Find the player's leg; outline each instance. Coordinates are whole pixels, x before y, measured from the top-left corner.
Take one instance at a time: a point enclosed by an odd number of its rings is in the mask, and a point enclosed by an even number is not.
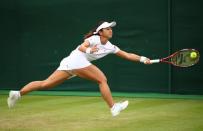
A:
[[[101,93],[103,98],[107,103],[110,108],[114,105],[114,102],[112,97],[111,92],[107,83],[107,81],[106,77],[103,72],[94,65],[90,65],[90,66],[80,69],[73,70],[73,73],[82,78],[83,78],[95,81],[99,84],[100,90]]]
[[[113,116],[117,116],[120,112],[121,111],[128,107],[128,101],[126,101],[118,103],[114,103],[111,93],[111,92],[107,83],[107,80],[105,76],[102,71],[95,66],[93,65],[91,65],[85,68],[74,70],[73,69],[73,73],[80,77],[88,79],[95,81],[99,84],[100,90],[101,93],[103,98],[106,102],[110,108],[111,110],[111,112]]]
[[[32,91],[37,90],[46,89],[51,88],[61,83],[66,80],[70,77],[72,76],[72,75],[65,71],[61,71],[57,70],[45,80],[39,81],[35,81],[31,82],[23,87],[20,91],[10,91],[9,96],[7,100],[7,101],[9,108],[13,107],[18,99],[23,95],[24,95]]]
[[[20,91],[20,95],[24,95],[30,92],[35,90],[48,89],[60,84],[66,80],[72,75],[70,74],[66,71],[63,71],[57,70],[52,74],[45,80],[39,81],[35,81],[31,82],[23,87]]]

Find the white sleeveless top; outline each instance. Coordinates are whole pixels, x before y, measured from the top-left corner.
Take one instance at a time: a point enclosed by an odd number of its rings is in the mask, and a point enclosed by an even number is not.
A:
[[[90,37],[84,40],[87,41],[90,43],[90,48],[96,45],[96,46],[98,49],[98,51],[91,54],[88,54],[83,52],[79,50],[80,45],[74,50],[73,50],[69,56],[65,58],[61,61],[60,65],[57,70],[70,70],[83,68],[88,66],[91,65],[91,61],[99,59],[109,54],[117,53],[120,49],[116,46],[112,44],[108,41],[106,44],[102,44],[100,40],[100,36],[96,35],[94,35]]]

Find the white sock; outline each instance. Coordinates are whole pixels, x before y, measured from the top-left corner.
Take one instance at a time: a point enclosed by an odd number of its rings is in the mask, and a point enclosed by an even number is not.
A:
[[[18,98],[22,97],[21,96],[20,91],[13,91],[16,95],[17,93]]]
[[[115,107],[116,106],[115,103],[114,104],[111,108],[112,111]]]
[[[18,92],[19,99],[21,96],[20,91],[16,91]]]

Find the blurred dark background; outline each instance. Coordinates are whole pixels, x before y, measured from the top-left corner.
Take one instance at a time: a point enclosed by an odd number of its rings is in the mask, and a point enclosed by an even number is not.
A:
[[[103,20],[111,21],[114,20],[117,22],[117,26],[113,28],[114,36],[111,42],[119,47],[123,50],[152,58],[156,58],[165,57],[178,50],[185,48],[194,48],[200,51],[200,55],[203,50],[203,32],[202,34],[203,26],[203,2],[200,0],[183,0],[157,0],[153,1],[149,0],[104,0],[100,1],[90,0],[31,0],[27,1],[23,0],[1,0],[0,3],[0,46],[0,89],[4,90],[19,89],[26,84],[34,80],[42,80],[47,78],[59,65],[60,61],[79,45],[83,42],[83,37],[91,28],[95,26],[98,21]],[[203,71],[201,71],[202,57],[197,65],[187,68],[179,68],[164,64],[145,65],[124,60],[114,55],[110,55],[93,63],[99,67],[107,76],[110,87],[112,91],[123,92],[151,92],[166,93],[189,94],[203,94]],[[99,90],[96,84],[79,78],[74,78],[51,90],[91,91],[97,91]]]

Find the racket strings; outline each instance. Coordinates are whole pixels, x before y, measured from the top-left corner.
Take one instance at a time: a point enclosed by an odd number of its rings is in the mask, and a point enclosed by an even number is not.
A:
[[[171,61],[174,65],[179,66],[186,67],[191,66],[197,63],[199,59],[199,54],[198,55],[197,59],[196,57],[195,59],[190,57],[190,55],[192,51],[193,50],[183,50],[185,51],[181,51],[174,55],[171,59]]]

